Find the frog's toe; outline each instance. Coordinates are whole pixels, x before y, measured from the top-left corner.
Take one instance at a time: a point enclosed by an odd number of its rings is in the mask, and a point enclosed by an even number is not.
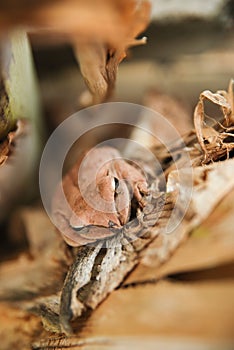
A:
[[[138,189],[141,194],[146,195],[149,193],[149,189],[148,188],[147,183],[143,182],[141,182],[137,184]]]
[[[134,191],[134,195],[136,199],[143,208],[146,204],[147,203],[144,197],[144,196],[148,195],[149,191],[146,183],[137,183],[137,184]]]

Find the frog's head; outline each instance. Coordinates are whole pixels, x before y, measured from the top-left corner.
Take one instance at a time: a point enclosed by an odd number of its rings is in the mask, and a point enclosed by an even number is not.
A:
[[[119,179],[108,169],[104,175],[102,172],[102,176],[96,178],[96,184],[90,183],[84,194],[79,196],[76,201],[69,223],[72,228],[78,230],[90,225],[101,226],[108,228],[123,226],[129,219],[131,202],[128,187],[126,183],[123,179]]]

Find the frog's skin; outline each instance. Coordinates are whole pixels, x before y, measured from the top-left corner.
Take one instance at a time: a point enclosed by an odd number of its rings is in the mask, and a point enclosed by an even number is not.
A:
[[[111,147],[101,147],[95,148],[88,152],[85,157],[78,161],[63,179],[54,197],[52,207],[54,222],[59,229],[65,241],[72,246],[78,246],[111,236],[117,233],[120,228],[128,222],[131,210],[131,193],[142,208],[144,204],[143,196],[148,194],[147,181],[143,174],[136,168],[123,159],[118,151]],[[63,190],[68,203],[65,203],[62,191]]]

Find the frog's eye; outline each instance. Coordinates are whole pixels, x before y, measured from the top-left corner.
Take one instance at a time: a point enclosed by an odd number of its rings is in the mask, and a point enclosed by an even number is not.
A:
[[[119,185],[119,180],[115,177],[114,177],[115,191],[118,189]]]
[[[111,187],[113,191],[116,191],[118,189],[119,185],[119,181],[116,177],[112,177],[111,180]]]
[[[115,191],[115,179],[113,176],[111,179],[111,187],[112,191]]]

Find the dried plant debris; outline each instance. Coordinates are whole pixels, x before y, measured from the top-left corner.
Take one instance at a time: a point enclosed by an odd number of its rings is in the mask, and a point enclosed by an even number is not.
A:
[[[192,130],[183,135],[183,147],[180,141],[171,143],[169,151],[164,145],[152,145],[152,151],[160,162],[164,171],[164,175],[168,176],[168,174],[176,168],[182,168],[186,166],[186,154],[189,154],[193,167],[204,165],[213,162],[228,159],[233,156],[234,142],[234,129],[233,84],[233,80],[231,80],[229,86],[228,91],[220,91],[213,93],[207,90],[201,93],[199,101],[194,112],[194,120],[195,130]],[[207,115],[205,111],[205,102],[210,101],[210,109],[215,111],[214,116]],[[220,111],[213,108],[217,106],[220,110]],[[173,160],[177,158],[176,164]],[[222,117],[220,118],[220,112],[221,110]],[[211,121],[211,125],[207,123]]]
[[[140,260],[144,264],[149,261],[151,266],[158,266],[169,258],[171,254],[182,241],[187,237],[189,232],[203,221],[210,213],[214,207],[233,185],[232,181],[223,181],[229,186],[220,185],[220,191],[216,191],[216,196],[212,196],[210,202],[206,202],[205,208],[203,208],[204,196],[210,198],[210,193],[214,193],[213,184],[222,183],[222,169],[228,177],[229,172],[233,173],[233,164],[228,162],[225,166],[211,166],[211,169],[197,168],[194,179],[193,185],[195,189],[189,211],[187,213],[179,226],[172,235],[166,235],[161,233],[162,228],[166,225],[176,201],[176,191],[179,181],[178,172],[169,166],[167,187],[172,196],[166,198],[165,206],[159,205],[160,202],[150,203],[150,215],[153,228],[142,221],[146,234],[136,240],[130,240],[126,246],[126,239],[129,240],[127,233],[131,236],[142,231],[139,228],[139,220],[131,222],[124,226],[118,235],[112,237],[100,242],[95,246],[77,248],[77,258],[71,267],[66,279],[62,292],[60,310],[59,315],[55,313],[55,323],[58,323],[57,318],[61,319],[59,323],[62,331],[68,334],[72,331],[70,321],[76,317],[80,317],[90,309],[94,309],[109,293],[121,283],[126,275]],[[219,93],[218,102],[224,112],[224,125],[230,128],[232,116],[228,102],[224,102],[225,97],[227,101],[232,98],[231,90],[227,93]],[[192,152],[196,138],[196,134],[190,134],[187,140],[187,145],[190,144],[188,151]],[[209,96],[212,102],[216,102],[218,99],[211,94],[202,94],[201,98],[203,102],[204,96]],[[178,156],[181,151],[181,145],[175,145],[173,149],[177,150]],[[159,208],[161,215],[159,219],[155,214]],[[198,151],[200,162],[202,164],[201,152]],[[171,202],[169,212],[167,212],[167,204]],[[187,192],[186,188],[180,190]],[[148,244],[149,248],[143,250]],[[177,162],[181,162],[180,156]],[[184,173],[188,172],[185,168]]]
[[[29,190],[30,185],[25,183],[29,178],[34,165],[33,154],[27,151],[32,149],[33,127],[29,120],[18,120],[14,130],[8,133],[8,134],[0,143],[0,221],[4,219],[6,215],[12,208],[19,199],[18,198],[26,186]],[[28,156],[24,157],[26,153]],[[22,162],[24,165],[22,168]]]
[[[55,295],[48,302],[48,298],[40,298],[36,300],[33,307],[30,305],[27,306],[30,310],[43,315],[44,322],[49,330],[71,334],[72,330],[71,321],[79,317],[84,317],[99,305],[106,297],[111,292],[122,283],[125,277],[136,265],[139,260],[139,252],[153,240],[164,226],[167,221],[168,216],[174,204],[174,198],[168,196],[163,210],[160,203],[158,194],[157,197],[152,199],[150,205],[145,207],[142,214],[142,221],[135,220],[131,221],[115,236],[104,241],[102,240],[93,245],[75,248],[74,253],[76,257],[67,274],[62,291],[61,295]],[[155,223],[160,214],[161,220],[157,223],[155,231],[150,229]],[[59,310],[52,305],[60,305]]]
[[[143,349],[174,349],[176,344],[174,341],[177,337],[178,349],[200,349],[197,342],[204,341],[204,345],[201,349],[233,349],[233,313],[234,304],[232,296],[234,284],[232,280],[221,283],[214,281],[199,283],[177,283],[169,280],[156,283],[150,283],[117,290],[97,309],[83,325],[83,329],[80,336],[62,337],[54,336],[39,343],[35,344],[35,349],[46,349],[46,344],[63,349],[69,348],[82,349]],[[116,346],[122,337],[138,340],[140,345],[122,343],[122,346]],[[157,345],[159,339],[168,339],[172,341],[171,346]],[[191,341],[183,348],[183,340]],[[88,347],[88,342],[94,341],[92,346]],[[180,322],[185,318],[188,322]],[[230,346],[225,346],[226,341]],[[150,346],[148,340],[152,341]]]
[[[2,140],[5,136],[6,138],[7,133],[15,128],[16,123],[13,117],[12,116],[11,110],[10,108],[9,97],[6,91],[5,85],[3,80],[1,77],[0,82],[0,140]],[[0,165],[1,163],[1,145],[0,147]],[[0,53],[1,51],[1,46],[0,48]]]
[[[223,163],[210,165],[209,168],[198,168],[194,170],[194,191],[189,210],[176,230],[170,234],[165,234],[164,229],[168,222],[177,199],[175,195],[178,184],[178,173],[175,171],[170,174],[168,182],[171,192],[166,198],[163,206],[159,204],[158,197],[155,203],[151,201],[151,212],[147,207],[143,222],[139,225],[138,221],[129,222],[118,235],[90,246],[75,248],[74,254],[76,257],[68,273],[63,287],[61,296],[54,295],[54,304],[60,304],[60,309],[51,307],[51,303],[40,298],[33,310],[40,314],[42,309],[47,327],[68,334],[72,333],[71,321],[77,317],[82,318],[89,314],[109,293],[119,286],[126,276],[136,265],[140,264],[127,280],[126,284],[138,283],[146,279],[150,272],[156,274],[159,266],[168,259],[181,242],[185,240],[191,230],[199,225],[210,213],[224,195],[234,186],[233,179],[233,159]],[[140,235],[138,239],[131,239],[136,234]],[[216,188],[216,195],[209,196]],[[159,217],[156,209],[161,211]],[[216,187],[220,183],[218,192]],[[204,198],[210,198],[208,202]],[[49,314],[49,322],[46,318]],[[176,215],[181,215],[177,211]]]
[[[158,206],[151,202],[152,211],[143,212],[144,221],[142,223],[130,222],[119,234],[114,237],[109,239],[105,242],[100,242],[91,247],[83,247],[77,251],[77,259],[72,266],[68,274],[62,291],[60,311],[60,322],[62,331],[69,334],[72,330],[70,325],[70,321],[82,315],[86,311],[90,309],[95,309],[100,302],[123,281],[124,278],[133,268],[137,264],[139,252],[157,236],[160,230],[150,231],[149,227],[156,221]],[[166,210],[161,215],[165,215]],[[137,234],[139,238],[134,237]]]
[[[0,165],[4,164],[4,163],[7,159],[9,155],[9,141],[8,139],[3,141],[0,144]]]
[[[138,1],[134,0],[118,0],[113,2],[115,10],[112,15],[113,18],[119,18],[115,36],[108,40],[103,40],[92,38],[92,39],[80,41],[74,38],[74,47],[80,66],[81,72],[88,87],[91,94],[91,97],[87,92],[81,96],[81,102],[85,105],[102,102],[108,99],[113,92],[115,84],[117,71],[119,63],[125,58],[127,49],[132,46],[144,44],[147,38],[137,39],[136,38],[146,27],[149,21],[150,9],[150,5],[149,1],[142,0]]]
[[[232,79],[230,82],[228,91],[217,91],[215,94],[207,90],[201,93],[199,100],[194,112],[194,122],[197,138],[202,151],[204,154],[203,164],[222,159],[228,158],[234,149],[234,97],[233,92],[234,82]],[[206,122],[207,120],[212,120],[211,116],[206,115],[204,105],[205,99],[220,107],[223,115],[223,120],[216,122],[214,118],[214,126],[208,126]]]
[[[158,279],[183,268],[183,258],[163,270],[160,266],[168,261],[175,249],[188,237],[191,230],[199,226],[211,213],[215,207],[228,192],[233,192],[234,184],[233,180],[234,166],[233,159],[228,159],[202,166],[203,156],[204,151],[198,143],[195,132],[190,132],[184,139],[186,150],[193,160],[193,177],[191,199],[188,210],[185,210],[183,200],[188,192],[187,181],[181,182],[181,176],[185,179],[190,176],[189,169],[183,166],[184,145],[176,143],[170,150],[178,155],[174,165],[168,159],[168,150],[162,152],[161,162],[166,178],[166,190],[158,189],[158,174],[152,178],[152,172],[146,170],[149,193],[142,194],[144,205],[138,208],[119,229],[118,233],[108,236],[98,237],[94,235],[95,240],[86,245],[70,248],[63,242],[60,235],[56,234],[51,224],[46,224],[47,229],[42,228],[40,224],[34,226],[38,213],[21,213],[27,234],[30,255],[21,257],[17,262],[6,263],[0,275],[2,287],[1,299],[14,300],[18,298],[17,305],[26,310],[42,316],[44,327],[49,331],[70,334],[74,331],[79,333],[94,309],[115,289],[120,286],[128,287]],[[216,123],[215,128],[221,127],[219,133],[223,133],[223,128],[231,128],[232,118],[228,104],[218,97],[224,112],[224,120],[222,124]],[[218,260],[211,256],[215,264],[231,262],[232,249],[228,250],[229,258],[225,257],[225,244],[220,248]],[[175,219],[181,219],[180,223],[171,234],[165,234],[165,230],[173,213]],[[229,101],[232,93],[219,93]],[[161,154],[162,147],[158,145],[154,150],[156,154]],[[217,100],[213,95],[206,94],[212,102]],[[199,263],[195,258],[190,267]],[[202,142],[207,146],[202,132]],[[230,241],[230,234],[224,236]],[[204,265],[208,263],[203,256]],[[217,248],[213,243],[213,252]],[[39,277],[33,282],[33,276]],[[148,163],[145,169],[149,169]],[[195,168],[194,164],[200,165]]]
[[[0,272],[0,300],[16,301],[23,300],[29,300],[36,297],[48,295],[59,292],[61,289],[66,272],[72,261],[72,256],[64,241],[60,238],[45,212],[39,207],[34,208],[25,208],[15,212],[11,219],[11,224],[9,228],[9,232],[10,240],[14,243],[20,244],[20,242],[24,242],[24,251],[20,253],[18,257],[12,260],[2,262]]]
[[[229,192],[234,190],[234,159],[222,161],[205,166],[193,168],[193,192],[188,212],[176,229],[169,235],[159,234],[156,240],[152,241],[140,254],[140,263],[124,282],[124,286],[152,280],[156,280],[176,270],[179,262],[181,268],[188,270],[193,266],[194,262],[206,265],[211,264],[214,260],[214,267],[217,263],[222,264],[227,261],[232,262],[233,250],[231,233],[225,233],[221,230],[220,235],[222,234],[223,241],[219,240],[220,245],[216,252],[214,246],[218,247],[218,242],[214,241],[215,237],[212,231],[212,236],[209,238],[210,242],[206,242],[207,246],[202,249],[213,249],[213,257],[211,252],[203,255],[197,254],[198,250],[197,242],[189,251],[190,256],[188,261],[188,257],[185,244],[185,255],[177,262],[175,257],[175,263],[169,259],[177,246],[187,238],[189,233],[207,219],[217,205]],[[168,186],[172,190],[178,186],[178,175],[177,171],[172,171],[169,175],[168,182]],[[227,240],[230,244],[230,247],[225,247]],[[187,169],[180,170],[186,174]],[[168,262],[169,262],[161,266],[162,262]],[[232,213],[229,208],[229,215]],[[226,254],[226,259],[223,258]]]
[[[26,135],[27,131],[27,122],[23,120],[19,120],[16,125],[14,129],[15,130],[10,131],[5,138],[0,141],[0,166],[6,165],[7,161],[12,154],[14,154],[15,149],[18,145],[19,140]]]
[[[9,132],[6,138],[3,139],[0,143],[0,166],[4,164],[7,160],[9,157],[11,153],[13,148],[14,148],[15,140],[21,133],[21,130],[20,132],[18,127],[16,131]]]
[[[78,248],[73,248],[73,253],[76,257],[68,272],[62,291],[61,297],[59,314],[54,310],[54,323],[50,317],[53,330],[56,324],[60,326],[57,330],[69,334],[73,332],[70,324],[71,320],[81,316],[90,309],[94,309],[105,297],[121,283],[126,275],[131,271],[138,261],[138,253],[158,235],[159,229],[151,232],[150,227],[154,226],[160,217],[162,221],[158,224],[161,228],[165,223],[171,208],[174,204],[174,196],[168,196],[165,200],[165,195],[157,190],[157,180],[151,178],[148,182],[148,190],[140,199],[144,204],[141,208],[138,207],[135,214],[114,231],[107,235],[108,227],[95,225],[88,225],[77,231],[69,223],[71,216],[65,216],[68,214],[63,205],[57,205],[62,203],[60,197],[55,197],[56,201],[53,205],[56,210],[56,203],[58,211],[55,211],[60,230],[64,231],[65,235],[69,235],[66,241],[73,246],[78,246]],[[131,173],[133,178],[143,181],[140,174],[136,172],[136,169],[128,164],[123,160],[118,159],[114,161],[114,168],[112,168],[108,162],[104,165],[108,167],[108,178],[112,175],[112,171],[120,165],[120,173],[116,172],[115,177],[121,184],[121,177],[126,169]],[[71,181],[64,181],[65,191],[70,196],[79,195],[78,189],[74,190],[74,183],[71,187]],[[99,148],[90,154],[97,160],[103,152],[111,152],[111,156],[115,150],[111,148]],[[47,301],[38,300],[37,313],[47,309]],[[103,212],[102,226],[105,224],[105,212]],[[91,220],[95,219],[95,212],[92,213]],[[86,211],[80,213],[79,217],[84,214],[88,215]],[[117,195],[114,200],[118,203]],[[101,179],[105,179],[104,173]],[[51,304],[49,307],[51,316]],[[67,192],[72,190],[72,194]],[[70,204],[74,203],[74,198]],[[85,246],[80,245],[85,242]],[[56,301],[59,296],[55,296]],[[70,175],[74,172],[73,168]],[[43,317],[46,318],[45,312]],[[94,163],[96,167],[98,163]],[[122,188],[121,193],[124,192]]]
[[[0,332],[1,340],[1,350],[13,349],[17,350],[24,349],[31,349],[31,344],[35,338],[36,333],[38,335],[41,330],[41,323],[39,318],[34,315],[30,314],[26,311],[21,310],[14,305],[10,305],[6,303],[0,303],[0,320],[1,328]]]

